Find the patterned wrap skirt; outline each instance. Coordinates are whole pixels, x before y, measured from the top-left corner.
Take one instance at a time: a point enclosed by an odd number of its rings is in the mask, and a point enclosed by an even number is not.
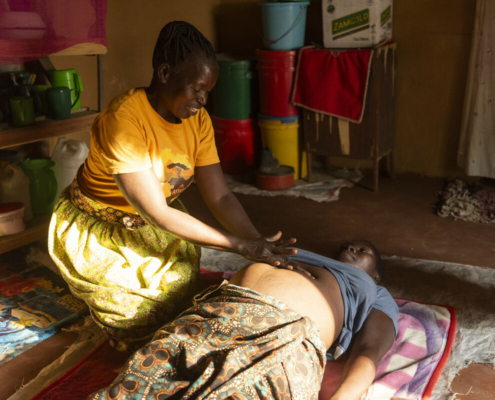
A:
[[[213,286],[195,297],[193,307],[182,313],[177,319],[158,330],[152,341],[131,356],[114,382],[108,387],[90,395],[90,400],[143,399],[304,399],[317,400],[325,366],[325,345],[311,320],[298,314],[276,299],[247,288],[231,285],[224,281],[221,285]]]
[[[150,227],[138,215],[126,213],[103,205],[87,197],[81,191],[76,180],[62,192],[56,204],[50,224],[48,244],[50,254],[74,295],[86,303],[95,322],[104,330],[112,345],[119,350],[135,350],[150,341],[156,330],[191,306],[192,297],[199,292],[199,272],[200,248],[167,233]],[[177,198],[169,206],[184,212],[188,212]]]

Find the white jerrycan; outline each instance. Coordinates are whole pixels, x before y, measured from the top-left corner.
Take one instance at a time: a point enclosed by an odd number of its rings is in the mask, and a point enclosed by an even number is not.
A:
[[[51,158],[55,163],[55,171],[58,187],[57,198],[65,188],[71,184],[79,168],[84,162],[88,155],[89,149],[85,143],[73,139],[68,140],[64,137],[60,137],[57,142],[52,155]]]
[[[24,216],[24,221],[30,221],[33,217],[31,206],[29,186],[29,178],[18,165],[9,162],[0,172],[0,203],[20,202],[25,206]]]

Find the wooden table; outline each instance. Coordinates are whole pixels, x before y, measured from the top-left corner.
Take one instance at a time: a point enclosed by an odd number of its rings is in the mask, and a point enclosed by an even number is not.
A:
[[[395,98],[394,94],[395,72],[395,52],[396,44],[393,43],[379,48],[374,51],[371,67],[364,114],[360,124],[350,122],[334,117],[304,109],[303,114],[303,122],[305,149],[307,153],[308,180],[312,181],[312,155],[319,155],[373,160],[374,166],[374,191],[378,192],[379,164],[381,158],[388,156],[389,172],[394,177],[395,121]]]

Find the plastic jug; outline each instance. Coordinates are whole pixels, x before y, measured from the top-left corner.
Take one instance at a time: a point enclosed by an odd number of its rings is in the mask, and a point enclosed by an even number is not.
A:
[[[71,98],[72,110],[76,110],[81,108],[81,101],[80,97],[83,90],[82,81],[80,76],[75,69],[68,69],[66,70],[54,70],[49,72],[49,79],[53,87],[54,86],[63,86],[68,87],[71,91]]]
[[[24,221],[28,221],[32,219],[33,215],[31,207],[29,184],[29,179],[23,171],[20,166],[9,162],[0,172],[0,203],[12,203],[19,202],[23,204],[25,208],[24,215]]]
[[[30,160],[22,161],[19,165],[27,176],[29,177],[29,188],[32,210],[35,215],[52,213],[56,201],[57,185],[54,169],[55,164],[53,161],[42,159],[37,160]]]
[[[88,155],[89,149],[85,143],[73,139],[68,140],[64,137],[60,137],[58,140],[53,152],[51,159],[56,163],[55,169],[55,173],[58,185],[57,198],[63,190],[64,189],[71,184],[79,168],[84,162]]]

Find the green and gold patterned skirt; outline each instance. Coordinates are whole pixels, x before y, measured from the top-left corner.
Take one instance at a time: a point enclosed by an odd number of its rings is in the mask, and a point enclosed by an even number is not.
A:
[[[133,354],[112,384],[90,395],[87,400],[200,399],[258,400],[293,399],[317,400],[326,363],[326,349],[313,322],[307,317],[303,317],[273,297],[248,289],[225,283],[211,287],[195,297],[193,306],[172,322],[159,329],[150,343]]]
[[[190,306],[192,297],[198,292],[200,248],[167,233],[150,227],[139,216],[107,207],[85,196],[81,191],[76,180],[64,190],[57,201],[51,221],[48,242],[50,255],[59,268],[74,295],[86,302],[95,321],[104,331],[109,338],[111,344],[119,350],[135,350],[150,340],[157,329],[173,319],[181,312]],[[181,202],[177,198],[169,206],[187,213]]]

